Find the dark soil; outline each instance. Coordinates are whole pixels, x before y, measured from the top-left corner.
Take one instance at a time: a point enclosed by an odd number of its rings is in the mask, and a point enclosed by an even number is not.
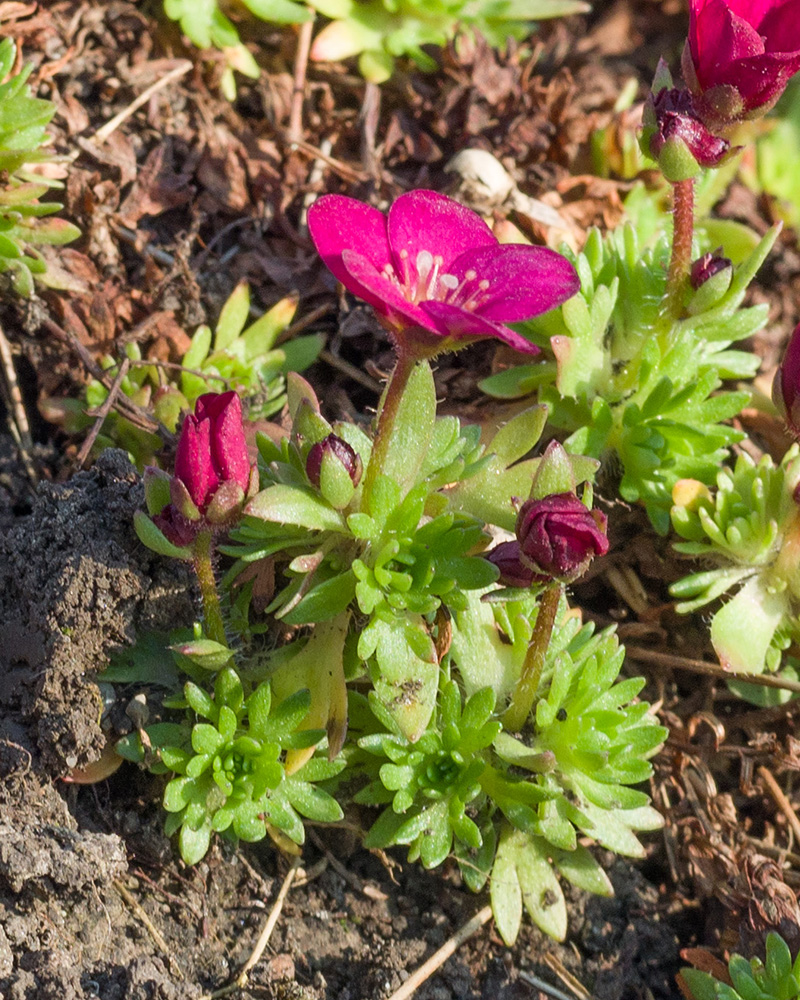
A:
[[[43,482],[35,490],[10,437],[0,437],[0,994],[4,1000],[192,1000],[227,984],[247,960],[289,866],[269,843],[232,849],[217,842],[204,862],[189,870],[162,832],[162,780],[128,764],[98,785],[68,783],[69,772],[98,761],[110,734],[132,725],[128,708],[141,690],[103,685],[101,673],[114,650],[129,645],[142,630],[190,625],[197,611],[189,575],[139,546],[130,526],[133,512],[143,504],[140,478],[121,452],[106,451],[90,471],[73,473],[79,444],[36,415],[49,399],[79,394],[100,357],[136,340],[149,357],[178,362],[197,323],[214,318],[238,279],[248,278],[259,311],[297,289],[301,318],[328,304],[311,329],[328,334],[327,355],[310,373],[331,418],[367,416],[391,354],[365,309],[335,315],[331,285],[301,228],[304,198],[325,189],[387,201],[409,187],[447,188],[446,162],[463,147],[489,148],[512,170],[521,190],[558,208],[579,237],[589,225],[616,225],[628,182],[591,177],[590,134],[614,120],[613,105],[628,77],[647,82],[661,53],[676,61],[685,32],[685,11],[678,0],[598,0],[593,15],[543,26],[530,51],[493,52],[481,43],[439,53],[441,71],[429,77],[403,66],[375,105],[352,68],[310,68],[301,148],[286,142],[295,36],[291,30],[258,35],[265,73],[230,105],[213,87],[214,65],[199,59],[190,74],[155,96],[101,144],[95,132],[187,53],[174,29],[153,32],[152,4],[113,0],[54,0],[38,4],[0,4],[3,32],[19,38],[40,94],[57,102],[56,147],[79,155],[65,173],[65,215],[82,226],[83,240],[49,259],[65,292],[44,291],[33,303],[2,302],[0,310],[36,439],[31,457]],[[659,701],[673,736],[659,760],[654,799],[669,819],[665,833],[648,838],[648,859],[639,866],[605,856],[617,894],[611,901],[571,893],[569,940],[559,946],[527,924],[510,951],[489,927],[467,942],[415,995],[421,1000],[543,1000],[525,974],[578,996],[554,968],[573,975],[595,1000],[667,1000],[675,997],[681,946],[736,942],[729,915],[748,911],[757,930],[765,922],[753,900],[775,898],[750,877],[743,897],[741,851],[751,841],[786,842],[785,821],[750,780],[757,764],[798,769],[791,708],[746,714],[712,680],[648,668],[650,700]],[[311,830],[298,886],[291,890],[267,952],[238,996],[255,1000],[383,1000],[485,902],[462,888],[455,865],[435,873],[357,848],[357,815],[343,828]],[[665,586],[678,575],[667,543],[652,536],[641,512],[618,508],[612,517],[613,566],[634,568],[645,592],[631,600],[598,570],[576,596],[600,622],[618,621],[623,639],[699,658],[706,638],[675,617]],[[784,234],[753,296],[771,303],[771,325],[756,345],[769,371],[796,316],[800,279],[796,234]],[[449,411],[470,419],[497,419],[475,383],[505,358],[492,347],[475,347],[441,363],[436,383]],[[718,212],[764,230],[771,208],[736,184]],[[727,753],[715,753],[715,725],[722,725]],[[530,236],[549,237],[528,220],[514,218]]]

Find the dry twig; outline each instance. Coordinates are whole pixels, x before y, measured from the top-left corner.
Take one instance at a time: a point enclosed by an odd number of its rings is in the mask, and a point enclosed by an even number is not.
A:
[[[635,646],[626,646],[626,652],[631,658],[645,663],[707,675],[724,681],[733,680],[741,680],[752,684],[800,693],[800,682],[769,675],[738,675],[705,661],[692,659]]]
[[[182,971],[166,941],[150,919],[146,912],[133,895],[120,881],[116,879],[114,886],[124,901],[147,930],[155,944],[168,960],[169,966],[176,978],[182,981],[184,977]]]
[[[95,421],[90,431],[82,445],[76,459],[76,465],[78,469],[82,469],[109,413],[114,406],[119,395],[123,381],[130,367],[130,361],[126,358],[121,364],[106,398],[93,414]]]
[[[418,988],[452,956],[459,947],[489,921],[492,915],[491,907],[487,904],[461,928],[452,935],[427,961],[422,964],[388,1000],[408,1000]]]
[[[778,807],[784,814],[797,842],[800,843],[800,821],[795,810],[787,797],[768,768],[762,765],[758,769],[758,773]]]
[[[18,449],[29,480],[35,486],[39,479],[31,454],[33,447],[33,441],[21,392],[17,378],[11,348],[2,328],[0,326],[0,358],[7,388],[11,412],[14,420],[9,419],[9,428],[15,438]]]
[[[279,918],[287,895],[301,864],[301,860],[298,856],[293,862],[286,876],[260,935],[250,956],[234,982],[210,994],[203,995],[199,1000],[217,1000],[245,987],[248,981],[250,973],[260,959],[267,945]]]
[[[193,64],[188,60],[181,60],[175,67],[147,88],[124,109],[99,128],[95,134],[95,141],[102,143],[129,117],[140,107],[148,101],[152,95],[184,75],[191,69]]]

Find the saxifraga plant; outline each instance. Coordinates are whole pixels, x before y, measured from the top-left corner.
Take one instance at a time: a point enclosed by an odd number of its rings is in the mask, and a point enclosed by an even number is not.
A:
[[[793,962],[789,947],[779,934],[772,932],[766,938],[766,962],[756,957],[749,960],[737,952],[732,955],[727,966],[728,983],[709,972],[687,968],[681,970],[678,979],[683,993],[690,1000],[796,1000],[800,995],[800,955]]]

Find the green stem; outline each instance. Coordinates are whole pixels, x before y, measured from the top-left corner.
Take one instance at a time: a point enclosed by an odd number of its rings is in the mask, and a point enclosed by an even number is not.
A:
[[[363,490],[362,510],[369,511],[369,499],[377,478],[383,470],[400,404],[410,377],[418,360],[417,356],[399,348],[396,363],[384,392],[377,420],[377,426],[371,455],[365,475]]]
[[[673,233],[671,257],[668,270],[664,311],[670,319],[679,319],[683,311],[685,292],[689,277],[692,259],[692,244],[694,228],[694,178],[673,183]]]
[[[513,693],[510,704],[502,719],[503,729],[510,732],[516,732],[522,729],[531,711],[538,689],[557,614],[562,592],[562,584],[554,582],[543,593],[540,601],[538,613],[520,678]]]
[[[193,548],[193,565],[199,584],[202,598],[206,633],[209,638],[223,645],[227,645],[219,597],[213,567],[212,555],[213,551],[213,539],[210,531],[201,531],[196,537]]]

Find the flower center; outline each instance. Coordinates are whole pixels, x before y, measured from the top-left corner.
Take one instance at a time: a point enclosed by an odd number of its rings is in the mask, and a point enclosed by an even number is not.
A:
[[[416,278],[410,273],[408,250],[402,250],[399,255],[402,262],[400,275],[390,262],[385,265],[382,272],[384,277],[399,288],[405,298],[413,304],[425,301],[441,301],[473,312],[487,301],[490,282],[485,279],[478,281],[477,272],[471,269],[465,272],[461,281],[454,275],[442,271],[443,257],[435,256],[426,250],[420,250],[416,257]]]

